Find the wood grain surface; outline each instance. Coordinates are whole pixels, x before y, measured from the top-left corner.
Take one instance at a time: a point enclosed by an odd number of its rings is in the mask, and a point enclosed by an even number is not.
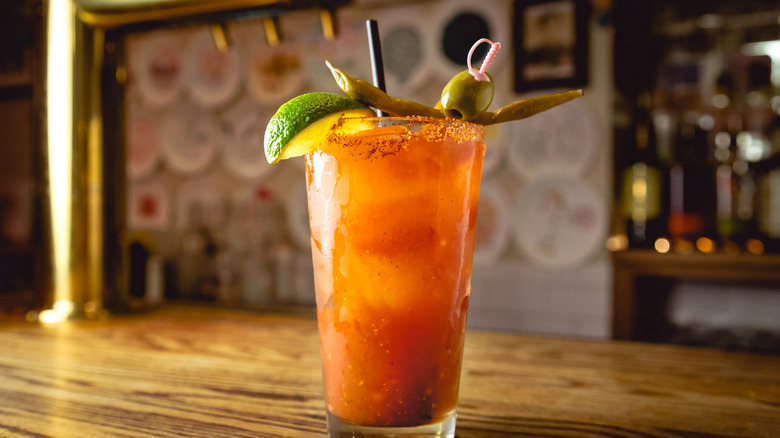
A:
[[[642,306],[639,300],[640,285],[648,283],[647,278],[663,278],[672,280],[689,279],[748,285],[774,285],[769,289],[777,289],[776,285],[780,283],[780,255],[772,254],[753,255],[744,253],[734,254],[715,253],[709,254],[700,253],[684,254],[674,253],[662,254],[652,250],[632,249],[632,250],[612,252],[613,273],[612,304],[612,335],[614,339],[633,340],[641,336],[641,329],[648,327],[637,327],[643,319],[639,313],[644,313],[652,320],[659,320],[663,317],[657,314],[657,304],[648,306],[646,301]],[[651,296],[647,297],[662,302],[664,294],[669,292],[655,285],[649,289]],[[651,313],[656,309],[656,314]]]
[[[116,316],[100,321],[76,321],[50,326],[0,320],[0,437],[325,437],[325,423],[316,322],[309,318],[218,309],[176,307],[128,316]],[[594,341],[469,331],[467,335],[457,434],[459,438],[567,437],[780,437],[780,357],[616,341]]]

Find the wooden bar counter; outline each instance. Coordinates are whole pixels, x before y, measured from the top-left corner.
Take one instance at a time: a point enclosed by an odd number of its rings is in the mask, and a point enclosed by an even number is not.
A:
[[[73,321],[51,326],[0,320],[0,437],[325,437],[325,422],[316,321],[307,317],[191,307],[170,306],[154,311],[93,321]],[[780,437],[780,357],[620,341],[594,341],[472,331],[467,334],[457,433],[459,438],[554,437]]]

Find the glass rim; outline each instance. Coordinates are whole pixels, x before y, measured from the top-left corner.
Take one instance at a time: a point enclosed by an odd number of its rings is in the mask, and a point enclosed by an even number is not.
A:
[[[347,121],[355,121],[359,120],[364,121],[379,120],[392,121],[404,121],[414,123],[431,123],[440,124],[465,125],[485,128],[485,125],[483,125],[469,121],[445,117],[437,118],[439,117],[421,116],[415,115],[411,116],[356,116],[346,116],[342,117],[342,120]]]
[[[335,145],[341,147],[348,145],[352,147],[359,145],[368,149],[385,150],[389,147],[390,143],[405,144],[411,141],[424,140],[430,142],[453,141],[459,144],[464,143],[485,142],[486,130],[483,125],[451,118],[439,118],[419,116],[398,117],[358,116],[342,116],[331,128],[324,140],[324,144]]]

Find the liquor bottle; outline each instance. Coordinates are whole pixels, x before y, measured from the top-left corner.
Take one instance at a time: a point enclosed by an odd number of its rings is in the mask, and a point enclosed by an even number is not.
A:
[[[711,169],[708,163],[708,138],[712,123],[711,119],[696,112],[690,111],[683,114],[679,123],[677,139],[675,145],[674,160],[669,170],[669,203],[668,230],[674,249],[681,252],[692,252],[698,239],[710,239],[714,236],[715,198],[714,182]]]
[[[222,223],[214,228],[213,236],[216,248],[215,255],[216,297],[217,301],[228,306],[236,306],[240,304],[241,295],[239,284],[240,270],[238,269],[239,261],[243,260],[241,252],[243,245],[236,243],[243,241],[246,237],[238,221],[235,206],[226,202],[223,209]]]
[[[738,112],[729,114],[729,131],[731,142],[727,153],[723,147],[725,140],[721,139],[721,150],[716,143],[716,158],[720,162],[716,171],[718,194],[718,231],[727,251],[731,249],[736,250],[741,248],[753,253],[762,253],[764,244],[759,238],[756,211],[758,184],[755,173],[754,164],[770,155],[772,148],[770,139],[777,114],[771,108],[771,86],[769,66],[760,59],[756,59],[747,67],[748,88]]]
[[[748,85],[744,100],[744,111],[743,124],[744,132],[739,139],[740,154],[746,162],[757,162],[770,156],[773,148],[771,139],[773,132],[776,128],[777,112],[772,109],[772,99],[771,66],[765,57],[757,57],[747,66],[747,79]]]
[[[257,190],[251,203],[248,217],[250,218],[249,233],[247,237],[247,251],[243,265],[242,302],[249,307],[260,308],[270,307],[276,305],[274,258],[276,253],[280,235],[280,225],[277,205],[271,190],[265,187],[261,187]]]
[[[766,252],[780,253],[780,153],[776,153],[770,157],[751,166],[756,173],[758,183],[757,187],[756,220],[760,240],[764,244]]]
[[[716,192],[716,213],[717,221],[716,225],[718,238],[723,249],[727,252],[738,251],[738,238],[745,233],[745,226],[739,219],[736,208],[739,185],[739,175],[737,171],[743,166],[737,157],[736,138],[741,130],[741,116],[735,112],[728,117],[725,125],[715,133],[713,140],[713,155],[717,163],[715,170]]]
[[[630,247],[639,248],[652,248],[656,239],[664,233],[664,222],[661,215],[662,179],[662,174],[659,161],[656,153],[656,132],[652,119],[652,113],[650,109],[650,99],[648,94],[644,93],[639,97],[634,126],[634,142],[631,155],[629,153],[630,165],[623,171],[622,186],[622,203],[626,226],[626,232]]]
[[[743,238],[746,232],[746,226],[737,213],[739,196],[740,174],[744,173],[745,164],[738,156],[737,139],[743,131],[742,102],[734,99],[733,76],[730,70],[725,70],[719,77],[716,82],[715,92],[709,106],[709,114],[713,117],[714,127],[709,141],[714,161],[714,171],[716,198],[716,232],[721,250],[728,253],[738,252],[740,247],[744,242]]]
[[[129,283],[128,290],[130,295],[135,298],[142,298],[146,296],[147,276],[147,266],[150,255],[150,251],[141,239],[133,238],[128,246],[129,257]]]
[[[157,252],[154,238],[149,230],[138,229],[131,232],[128,247],[129,274],[128,279],[128,304],[133,308],[147,307],[161,304],[164,299],[164,284],[163,259]]]
[[[746,94],[746,108],[745,123],[747,127],[741,151],[744,160],[748,162],[748,174],[754,184],[755,194],[753,216],[754,234],[748,243],[754,246],[746,246],[749,252],[758,253],[762,250],[774,253],[780,252],[780,113],[780,97],[771,83],[771,70],[765,58],[759,57],[748,68],[750,88]],[[743,202],[747,207],[748,199]]]
[[[185,299],[199,299],[213,300],[215,296],[215,286],[216,282],[215,269],[215,263],[216,247],[213,236],[206,224],[203,209],[199,203],[194,202],[188,210],[188,223],[182,234],[180,239],[176,263],[177,275],[178,297]]]

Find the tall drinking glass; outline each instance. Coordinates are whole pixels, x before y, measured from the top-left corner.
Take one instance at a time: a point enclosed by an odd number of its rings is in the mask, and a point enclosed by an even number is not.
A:
[[[485,152],[484,127],[454,119],[404,118],[342,118],[318,150],[306,156],[307,187],[320,341],[329,435],[335,437],[455,437],[455,422],[468,304],[471,291],[470,280],[482,161]]]

